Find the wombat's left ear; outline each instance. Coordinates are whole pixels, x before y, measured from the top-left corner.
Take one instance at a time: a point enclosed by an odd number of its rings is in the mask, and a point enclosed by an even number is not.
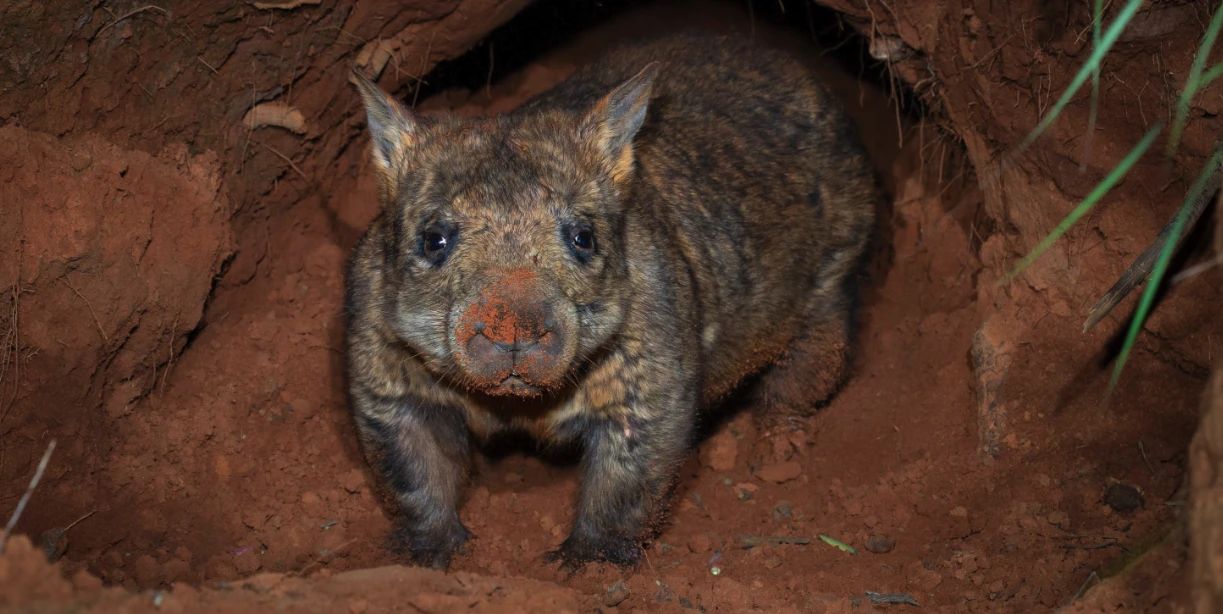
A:
[[[634,76],[623,83],[597,103],[588,115],[584,126],[599,147],[614,163],[614,174],[617,179],[631,171],[633,161],[632,142],[644,121],[653,84],[661,68],[660,63],[656,61],[651,63]]]
[[[390,171],[392,167],[399,159],[399,154],[418,137],[419,123],[414,113],[405,107],[354,68],[351,73],[350,81],[356,85],[360,91],[367,114],[367,121],[372,140],[372,149],[375,160],[383,171]]]

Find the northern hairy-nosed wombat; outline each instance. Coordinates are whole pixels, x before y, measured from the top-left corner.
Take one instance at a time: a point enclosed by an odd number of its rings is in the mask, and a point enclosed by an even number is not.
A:
[[[575,442],[584,448],[583,478],[572,531],[550,558],[572,569],[592,560],[632,564],[661,512],[701,411],[754,375],[767,410],[755,414],[763,430],[784,428],[792,412],[808,410],[835,392],[845,376],[856,269],[874,220],[875,181],[852,123],[800,61],[735,38],[685,32],[620,47],[510,114],[476,119],[418,116],[354,72],[366,109],[382,209],[356,248],[348,268],[345,334],[350,403],[367,455],[403,511],[402,536],[415,561],[443,568],[471,536],[456,511],[473,444],[506,429],[524,430],[544,442]]]

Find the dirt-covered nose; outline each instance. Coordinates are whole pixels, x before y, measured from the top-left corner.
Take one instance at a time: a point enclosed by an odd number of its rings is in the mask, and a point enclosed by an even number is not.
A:
[[[533,272],[526,268],[510,272],[491,284],[461,312],[456,329],[458,345],[457,357],[468,378],[477,387],[491,394],[536,394],[559,383],[567,366],[563,363],[563,334],[556,325],[550,298]]]

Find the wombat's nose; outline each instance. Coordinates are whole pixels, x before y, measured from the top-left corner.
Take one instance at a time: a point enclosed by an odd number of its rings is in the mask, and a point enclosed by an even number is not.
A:
[[[469,328],[473,335],[483,335],[491,341],[494,348],[503,352],[519,352],[529,350],[545,335],[554,329],[554,319],[550,317],[545,317],[540,324],[535,331],[525,329],[520,325],[513,326],[511,331],[513,338],[509,340],[498,337],[497,331],[489,331],[487,324],[483,321],[474,322]],[[530,335],[533,331],[536,335]]]
[[[492,342],[495,349],[504,352],[520,352],[528,350],[536,344],[537,339],[529,339],[527,340],[516,340],[512,342],[496,341]]]
[[[498,352],[526,352],[532,349],[552,331],[550,310],[544,304],[519,305],[508,315],[503,315],[504,322],[498,326],[473,326],[473,331],[478,335],[485,337]]]
[[[491,284],[474,300],[464,308],[456,323],[456,358],[465,371],[466,379],[478,387],[494,394],[518,393],[522,385],[539,388],[549,388],[561,382],[569,364],[564,351],[566,344],[560,317],[554,310],[551,296],[530,271],[516,271]]]

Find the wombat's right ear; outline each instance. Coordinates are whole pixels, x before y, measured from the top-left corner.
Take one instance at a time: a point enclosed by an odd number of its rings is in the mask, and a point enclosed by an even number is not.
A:
[[[367,114],[367,121],[372,140],[372,150],[375,160],[384,171],[389,171],[398,161],[403,150],[410,146],[418,134],[418,121],[414,113],[401,104],[354,68],[349,79],[359,88]]]
[[[596,146],[604,152],[613,163],[612,176],[618,180],[622,179],[630,173],[634,162],[632,142],[644,122],[653,85],[662,65],[654,60],[639,72],[598,101],[587,116],[583,131],[594,139]]]

